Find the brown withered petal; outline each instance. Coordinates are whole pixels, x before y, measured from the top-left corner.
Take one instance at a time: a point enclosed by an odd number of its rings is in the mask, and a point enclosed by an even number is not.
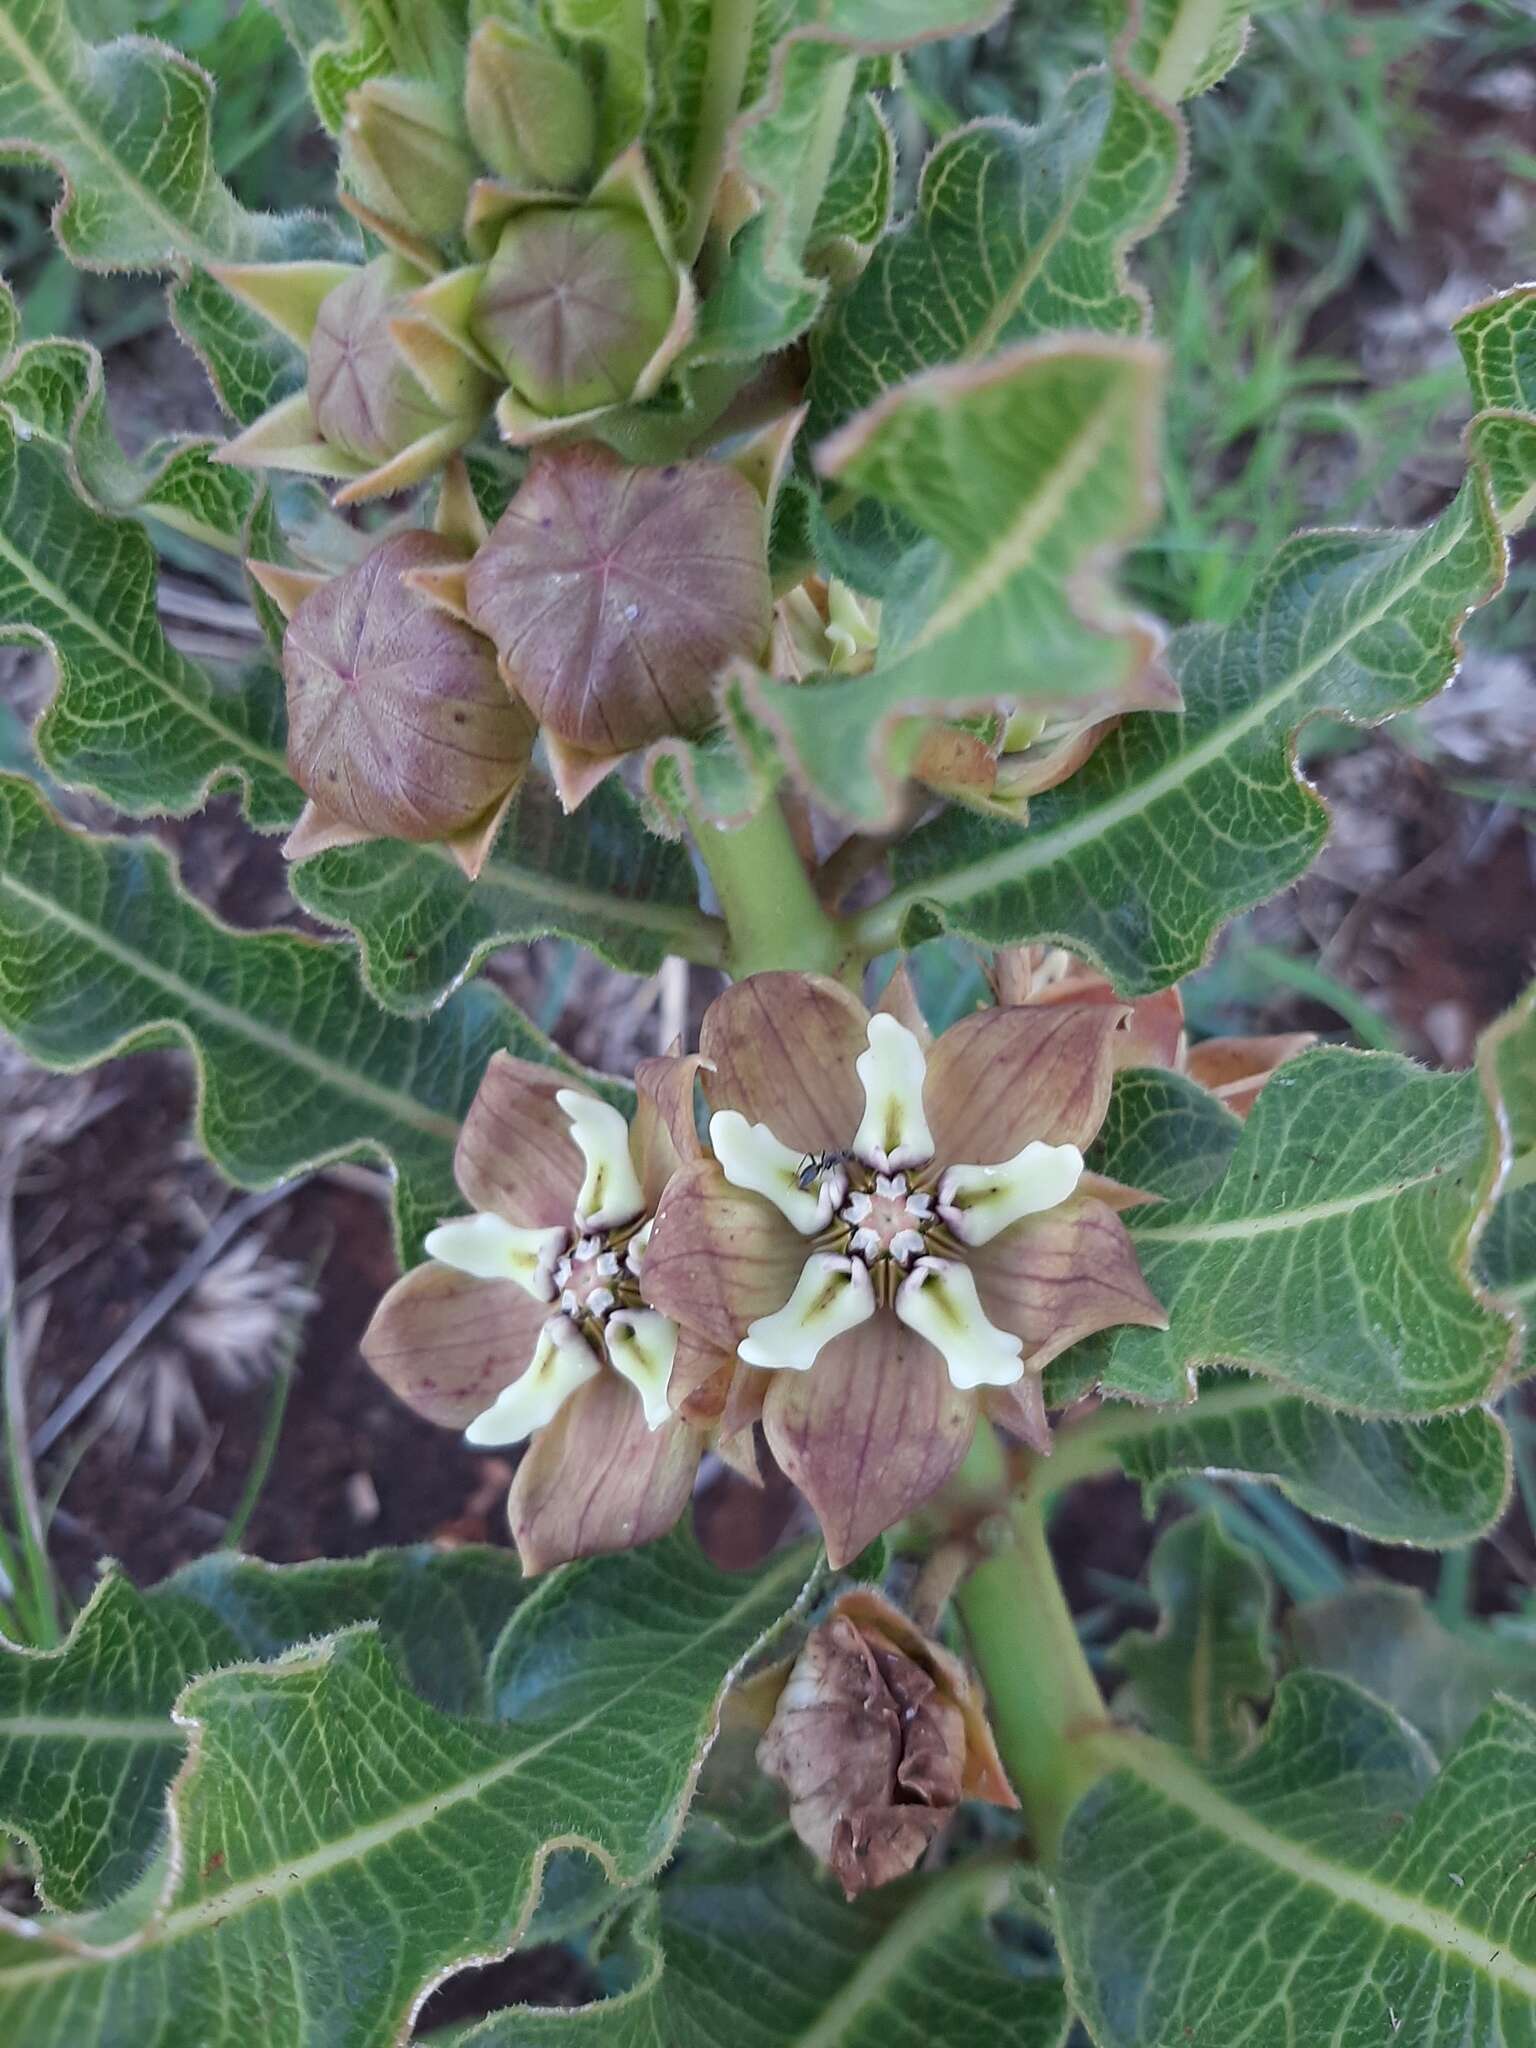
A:
[[[962,1463],[974,1435],[978,1406],[976,1394],[954,1389],[940,1354],[883,1308],[863,1323],[830,1341],[808,1372],[774,1371],[764,1401],[763,1422],[768,1444],[779,1466],[809,1501],[822,1527],[830,1564],[837,1569],[854,1559],[872,1540],[935,1493]]]
[[[955,1659],[927,1640],[881,1595],[860,1589],[839,1600],[828,1619],[812,1631],[784,1683],[756,1756],[765,1773],[783,1784],[789,1796],[791,1822],[802,1842],[835,1873],[849,1898],[910,1872],[964,1795],[978,1796],[1006,1806],[1015,1804],[969,1678]]]
[[[444,423],[445,415],[400,356],[390,336],[389,321],[421,278],[391,256],[375,259],[329,293],[320,305],[310,343],[308,363],[308,394],[315,427],[326,442],[370,464],[381,464]]]
[[[1108,980],[1090,967],[1056,949],[1030,946],[1002,950],[994,958],[990,974],[999,1003],[1044,1006],[1102,1003],[1129,1010],[1115,1040],[1112,1054],[1116,1070],[1132,1066],[1177,1067],[1181,1062],[1184,1018],[1182,1000],[1177,986],[1128,1002],[1117,994]]]
[[[557,417],[627,400],[672,325],[679,290],[676,271],[639,212],[591,204],[585,207],[533,207],[516,215],[504,229],[473,306],[469,328],[474,339],[500,367],[521,397],[538,412]]]
[[[1031,1140],[1086,1148],[1104,1119],[1113,1072],[1113,1036],[1124,1011],[1106,1004],[1055,1008],[993,1008],[962,1019],[942,1034],[929,1054],[924,1093],[925,1112],[941,1162],[989,1165],[1009,1159]]]
[[[734,657],[756,657],[768,637],[770,602],[763,504],[746,481],[725,465],[701,460],[637,470],[597,445],[578,445],[540,454],[467,576],[470,616],[497,645],[508,678],[552,733],[597,756],[637,748],[670,734],[696,736],[715,719],[715,678]]]
[[[357,566],[324,585],[298,605],[285,634],[282,662],[287,689],[289,770],[321,811],[375,837],[436,841],[463,831],[493,810],[524,775],[531,755],[535,729],[526,709],[511,698],[498,673],[493,650],[481,636],[431,605],[400,581],[405,570],[458,558],[454,544],[429,532],[408,532],[385,541]]]
[[[689,1504],[703,1441],[700,1432],[677,1420],[652,1430],[646,1425],[639,1395],[618,1374],[605,1370],[569,1396],[550,1423],[537,1432],[518,1469],[509,1498],[509,1522],[526,1573],[533,1575],[577,1558],[619,1551],[651,1541],[673,1526]]]
[[[1315,1044],[1317,1034],[1306,1032],[1261,1036],[1243,1036],[1207,1039],[1189,1049],[1185,1071],[1236,1114],[1246,1117],[1266,1082],[1279,1065]]]
[[[699,1055],[683,1055],[675,1049],[671,1053],[639,1061],[635,1069],[637,1104],[632,1127],[631,1148],[649,1211],[654,1212],[669,1179],[686,1163],[704,1157],[694,1114],[695,1079],[700,1065]]]
[[[721,1351],[733,1354],[752,1320],[775,1313],[788,1299],[807,1259],[807,1243],[775,1209],[756,1195],[733,1188],[714,1159],[702,1159],[682,1168],[669,1182],[656,1213],[643,1267],[645,1295],[650,1304]]]
[[[585,1171],[584,1158],[571,1135],[570,1121],[555,1099],[559,1091],[579,1084],[555,1069],[498,1051],[487,1066],[460,1133],[454,1160],[455,1179],[471,1210],[494,1214],[519,1227],[545,1228],[570,1223]]]
[[[810,1152],[847,1147],[857,1129],[863,1107],[863,1091],[854,1064],[867,1047],[868,1013],[863,1004],[837,981],[784,971],[753,975],[728,987],[708,1008],[700,1031],[703,1091],[712,1110],[736,1109],[751,1122],[764,1122],[782,1142]]]
[[[1050,1211],[1024,1219],[983,1246],[968,1250],[967,1257],[985,1312],[994,1323],[1022,1338],[1027,1372],[1037,1372],[1069,1346],[1098,1331],[1123,1323],[1166,1329],[1168,1319],[1142,1277],[1131,1240],[1116,1214],[1102,1202],[1078,1196]]]
[[[420,1415],[442,1426],[464,1428],[520,1376],[533,1356],[540,1329],[550,1313],[550,1305],[534,1300],[517,1282],[480,1280],[435,1263],[415,1267],[393,1285],[377,1307],[359,1346],[364,1357],[387,1386]]]

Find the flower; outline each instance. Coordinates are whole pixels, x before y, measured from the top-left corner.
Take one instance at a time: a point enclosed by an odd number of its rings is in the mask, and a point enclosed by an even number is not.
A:
[[[310,801],[284,851],[298,859],[331,847],[382,838],[444,843],[470,876],[477,874],[531,758],[537,727],[526,708],[509,695],[490,643],[410,586],[410,573],[462,563],[464,548],[444,534],[408,530],[385,540],[352,569],[309,590],[293,610],[285,632],[282,661],[287,696],[289,768]]]
[[[1115,1323],[1165,1326],[1117,1215],[1079,1188],[1083,1154],[1106,1110],[1120,1006],[990,1009],[962,1020],[930,1045],[919,1021],[868,1010],[835,981],[773,972],[736,983],[709,1008],[699,1041],[714,1157],[686,1164],[664,1192],[646,1260],[647,1298],[705,1344],[740,1360],[736,1413],[759,1409],[770,1449],[818,1514],[835,1567],[943,1486],[966,1454],[981,1410],[1045,1450],[1049,1441],[1039,1377],[1046,1363],[1076,1341]],[[673,1373],[674,1405],[687,1390],[683,1363]]]
[[[457,1183],[472,1212],[427,1234],[428,1262],[400,1278],[381,1302],[361,1342],[368,1363],[406,1403],[433,1421],[463,1428],[476,1447],[532,1442],[514,1480],[509,1505],[512,1530],[526,1571],[649,1541],[675,1523],[689,1500],[708,1423],[719,1421],[731,1375],[729,1361],[715,1357],[650,1304],[644,1272],[653,1206],[668,1176],[700,1151],[692,1120],[693,1059],[666,1058],[641,1063],[635,1121],[556,1071],[501,1053],[492,1058],[468,1114],[454,1158]],[[697,1394],[691,1421],[675,1417],[667,1401],[669,1375],[680,1362]]]
[[[802,1842],[834,1873],[849,1899],[911,1871],[964,1796],[1011,1808],[1018,1803],[1005,1775],[975,1687],[961,1662],[926,1636],[893,1604],[873,1589],[857,1588],[838,1599],[827,1620],[814,1629],[790,1671],[757,1754],[759,1766],[789,1792],[791,1823]]]

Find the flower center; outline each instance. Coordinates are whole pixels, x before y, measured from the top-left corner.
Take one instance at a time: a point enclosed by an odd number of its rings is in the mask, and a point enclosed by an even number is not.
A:
[[[550,1275],[561,1310],[580,1327],[597,1334],[616,1311],[631,1311],[643,1305],[637,1278],[649,1230],[630,1228],[594,1231],[580,1236],[573,1231],[566,1250],[554,1260]]]
[[[928,1249],[928,1241],[936,1223],[931,1193],[911,1186],[908,1175],[879,1173],[850,1161],[848,1191],[834,1211],[833,1224],[841,1249],[869,1267],[877,1296],[884,1301],[891,1299],[898,1280]]]

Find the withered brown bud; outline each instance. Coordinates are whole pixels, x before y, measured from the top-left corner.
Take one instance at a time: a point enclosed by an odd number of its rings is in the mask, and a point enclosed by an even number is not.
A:
[[[525,708],[510,698],[488,641],[402,582],[405,572],[463,561],[466,550],[438,534],[415,530],[388,538],[357,566],[314,591],[295,609],[285,635],[282,664],[287,688],[289,770],[327,821],[353,828],[351,836],[427,841],[454,838],[490,814],[516,786],[528,766],[535,729]]]
[[[771,609],[763,503],[736,471],[712,461],[690,461],[659,468],[632,468],[598,445],[579,445],[541,454],[468,571],[467,592],[470,618],[498,645],[508,678],[551,734],[591,755],[612,756],[671,734],[695,736],[714,721],[716,677],[731,658],[761,655],[769,636]]]
[[[309,348],[308,393],[314,425],[325,442],[361,461],[379,465],[455,421],[462,424],[465,439],[487,409],[491,393],[490,381],[467,358],[449,353],[443,369],[443,387],[437,396],[429,393],[399,353],[390,335],[390,319],[403,310],[405,297],[420,284],[420,277],[398,258],[386,255],[375,259],[329,293],[319,307]]]
[[[963,1796],[1016,1805],[965,1668],[879,1594],[863,1587],[840,1598],[827,1621],[814,1629],[790,1672],[757,1753],[761,1769],[783,1784],[790,1798],[790,1820],[800,1840],[837,1876],[848,1898],[893,1880],[913,1869]]]
[[[627,400],[672,327],[679,293],[676,269],[641,214],[625,207],[535,206],[515,215],[504,229],[475,300],[469,323],[471,336],[499,367],[520,397],[539,414],[563,416]]]

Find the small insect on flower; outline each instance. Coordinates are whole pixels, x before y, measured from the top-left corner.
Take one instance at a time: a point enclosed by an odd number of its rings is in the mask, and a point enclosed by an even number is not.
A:
[[[803,1191],[808,1191],[820,1180],[835,1169],[845,1164],[852,1156],[850,1148],[809,1153],[802,1159],[796,1175],[796,1186]]]

